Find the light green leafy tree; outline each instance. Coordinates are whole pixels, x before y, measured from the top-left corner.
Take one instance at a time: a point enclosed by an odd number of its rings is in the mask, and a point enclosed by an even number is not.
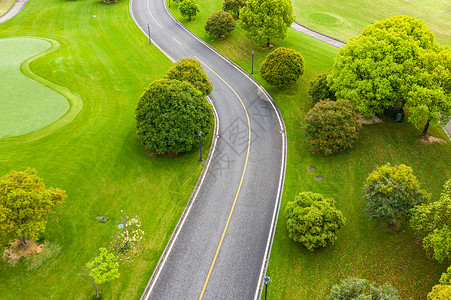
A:
[[[16,171],[12,171],[8,174],[0,178],[0,239],[6,242],[18,237],[24,247],[27,239],[36,240],[40,233],[44,232],[46,227],[48,216],[54,209],[60,206],[67,197],[65,191],[60,189],[46,188],[44,182],[37,174],[36,170],[32,169],[28,169],[20,172]]]
[[[387,283],[381,286],[376,286],[369,282],[365,279],[355,278],[350,277],[342,280],[337,284],[333,285],[331,289],[330,294],[326,296],[326,300],[342,300],[346,299],[353,300],[400,300],[397,290]]]
[[[196,89],[200,91],[203,96],[205,96],[211,93],[213,89],[213,85],[208,77],[205,73],[199,61],[193,58],[189,58],[185,57],[176,62],[168,71],[165,78],[175,80],[183,81],[191,83]]]
[[[439,200],[434,202],[417,206],[413,208],[411,213],[412,215],[410,223],[412,228],[423,240],[423,246],[425,249],[428,256],[442,263],[446,259],[451,259],[451,179],[445,183],[444,190]]]
[[[163,79],[153,82],[140,98],[136,109],[137,131],[139,137],[144,146],[158,154],[171,153],[182,153],[191,150],[199,144],[197,131],[202,131],[202,137],[204,140],[213,129],[214,123],[214,118],[212,106],[208,102],[206,98],[190,83],[176,80]]]
[[[442,273],[441,277],[439,281],[440,284],[443,285],[451,285],[451,266],[449,267],[448,267],[446,272]]]
[[[293,240],[302,244],[311,252],[316,248],[324,247],[329,243],[333,244],[337,237],[337,231],[344,225],[346,220],[340,211],[335,208],[335,201],[330,198],[326,198],[320,194],[309,192],[301,192],[294,200],[287,203],[285,213],[287,220],[287,228],[290,236]]]
[[[179,3],[179,10],[181,14],[183,17],[187,17],[189,21],[191,21],[193,16],[196,16],[199,11],[200,11],[198,6],[194,1],[190,0],[184,0]]]
[[[281,40],[286,37],[288,28],[289,28],[295,19],[293,15],[293,8],[290,0],[248,0],[245,6],[240,11],[240,26],[247,32],[247,36],[256,43],[265,43],[268,48],[272,40]]]
[[[427,298],[427,300],[447,300],[451,299],[451,285],[435,285],[430,293],[428,293]]]
[[[239,18],[239,13],[240,9],[246,5],[246,0],[224,0],[223,3],[223,8],[221,8],[225,11],[230,12],[237,18]]]
[[[279,47],[267,55],[260,67],[260,73],[262,77],[268,84],[280,87],[290,85],[296,82],[304,72],[305,68],[304,58],[302,56],[298,51],[283,47]]]
[[[91,279],[96,291],[96,298],[100,297],[99,296],[98,289],[100,284],[116,279],[120,276],[118,269],[119,269],[119,263],[117,262],[117,258],[114,254],[109,252],[106,248],[99,248],[100,254],[91,261],[85,265],[90,274],[88,274]]]
[[[406,107],[411,110],[412,116],[408,119],[416,124],[425,119],[436,125],[438,118],[438,111],[444,110],[443,119],[447,119],[449,115],[449,52],[435,41],[434,35],[422,21],[408,16],[397,16],[369,25],[357,38],[351,38],[345,46],[341,48],[334,62],[333,70],[328,77],[328,82],[331,90],[335,92],[337,98],[349,99],[359,112],[368,117],[374,114],[379,114],[389,107]]]
[[[212,14],[207,20],[204,28],[207,34],[220,38],[230,32],[234,30],[236,23],[233,17],[229,12],[221,11],[217,11]]]
[[[377,219],[385,222],[392,227],[403,220],[407,220],[410,215],[410,209],[418,205],[423,203],[431,197],[426,191],[420,188],[420,184],[414,175],[411,168],[403,164],[396,166],[392,166],[388,164],[378,167],[374,171],[369,174],[363,189],[363,198],[366,202],[366,212],[371,219]]]

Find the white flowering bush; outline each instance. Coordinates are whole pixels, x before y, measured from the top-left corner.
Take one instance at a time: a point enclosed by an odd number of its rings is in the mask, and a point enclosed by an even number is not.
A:
[[[120,261],[127,263],[128,262],[133,262],[134,258],[138,257],[142,252],[142,242],[145,232],[141,228],[141,222],[137,216],[131,218],[121,211],[122,215],[121,219],[121,223],[123,226],[117,234],[113,238],[111,245],[111,250],[117,254]]]

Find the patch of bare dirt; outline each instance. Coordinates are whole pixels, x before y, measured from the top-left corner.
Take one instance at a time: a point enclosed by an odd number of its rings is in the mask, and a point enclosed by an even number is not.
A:
[[[360,123],[363,124],[367,125],[370,124],[382,123],[383,122],[380,118],[376,116],[372,116],[369,118],[362,116],[364,115],[358,114],[360,119]]]
[[[446,141],[440,138],[438,138],[433,136],[425,135],[427,136],[422,136],[420,139],[420,143],[425,144],[431,144],[435,143],[446,144]]]
[[[35,243],[37,242],[31,241],[27,241],[27,244],[23,247],[21,247],[21,244],[19,240],[15,240],[11,245],[9,248],[5,249],[5,250],[3,254],[2,259],[13,265],[17,264],[17,263],[21,257],[26,257],[32,254],[38,253],[42,251],[43,245],[39,245]]]

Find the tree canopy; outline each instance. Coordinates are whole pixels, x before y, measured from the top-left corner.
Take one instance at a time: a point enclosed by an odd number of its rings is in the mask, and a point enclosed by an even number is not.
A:
[[[136,109],[137,129],[138,136],[144,145],[149,149],[159,154],[168,153],[180,153],[192,150],[192,148],[198,145],[198,131],[202,131],[203,140],[212,131],[214,123],[213,109],[206,99],[191,83],[176,80],[163,79],[154,82],[149,86],[140,98]]]
[[[96,290],[96,298],[99,298],[98,289],[99,285],[106,282],[116,279],[120,276],[118,269],[120,264],[117,262],[117,258],[114,254],[109,252],[106,248],[99,248],[100,254],[93,259],[85,265],[89,272],[89,275]]]
[[[311,252],[316,248],[324,247],[329,243],[333,243],[337,239],[336,235],[338,231],[345,223],[345,219],[341,212],[335,208],[335,201],[330,198],[326,198],[320,194],[309,192],[302,192],[297,195],[294,200],[287,203],[285,213],[287,220],[287,228],[290,236],[293,240],[302,244]]]
[[[215,36],[219,38],[234,30],[235,26],[235,21],[231,13],[224,11],[217,11],[212,14],[207,20],[204,28],[209,35]]]
[[[272,40],[281,40],[286,37],[288,28],[290,27],[294,20],[292,4],[290,0],[248,0],[245,5],[240,11],[240,26],[247,32],[247,36],[256,43],[265,43],[268,48]]]
[[[433,258],[440,262],[444,261],[446,259],[451,259],[451,179],[444,185],[444,190],[439,200],[434,202],[417,206],[412,209],[412,215],[410,223],[412,228],[423,240],[423,246],[425,249],[428,256]]]
[[[327,100],[318,102],[307,114],[305,118],[306,125],[305,130],[305,134],[308,140],[310,148],[313,152],[325,155],[339,153],[353,146],[358,137],[361,126],[359,119],[353,108],[349,102],[343,99],[336,101]]]
[[[65,191],[60,189],[46,188],[44,182],[37,174],[36,170],[32,169],[28,169],[24,171],[12,171],[6,175],[0,178],[0,239],[7,242],[15,238],[19,238],[23,246],[27,239],[36,240],[40,233],[44,232],[46,227],[48,215],[56,208],[60,206],[67,197]]]
[[[224,0],[223,3],[223,8],[221,8],[225,11],[230,12],[237,18],[239,18],[239,13],[240,9],[246,5],[246,0]]]
[[[327,78],[328,74],[324,73],[325,74],[320,74],[317,78],[310,83],[309,94],[309,95],[312,99],[314,104],[318,103],[319,101],[328,99],[333,101],[337,100],[335,96],[335,93],[331,91],[328,85]]]
[[[435,285],[432,289],[432,290],[427,296],[427,300],[447,300],[451,299],[451,285]]]
[[[373,300],[400,300],[397,290],[387,283],[381,286],[376,286],[369,282],[365,279],[355,278],[350,277],[342,280],[337,284],[333,285],[331,289],[330,294],[326,296],[326,300],[340,300],[347,299],[351,300],[353,299],[358,300],[356,299],[366,300],[364,299]]]
[[[265,81],[271,85],[278,86],[278,87],[290,85],[296,82],[303,73],[304,73],[305,67],[304,59],[299,51],[283,47],[279,47],[267,55],[260,67],[260,74]]]
[[[200,62],[193,58],[189,58],[185,57],[176,62],[168,71],[165,78],[170,79],[188,82],[192,84],[196,89],[200,91],[203,96],[205,96],[211,93],[213,89],[213,86],[210,80],[203,70]]]
[[[178,6],[180,12],[183,17],[187,17],[189,19],[187,20],[192,20],[192,17],[198,15],[196,14],[200,11],[198,5],[192,0],[184,0],[180,2]]]
[[[449,78],[449,49],[442,47],[436,42],[433,34],[422,20],[406,16],[397,16],[369,25],[357,38],[351,38],[345,46],[341,47],[335,60],[332,72],[328,78],[329,85],[336,94],[337,98],[344,98],[352,102],[358,111],[368,117],[374,114],[379,114],[389,107],[402,107],[406,105],[413,115],[408,119],[415,124],[425,119],[435,124],[439,118],[438,111],[444,110],[443,119],[447,119],[449,115],[450,97]]]
[[[411,168],[403,164],[396,166],[391,166],[389,163],[379,167],[369,174],[363,189],[363,198],[366,202],[366,212],[370,218],[384,221],[389,225],[394,225],[403,220],[407,219],[410,215],[410,209],[425,202],[430,196],[426,191],[420,188],[420,184],[414,175]]]

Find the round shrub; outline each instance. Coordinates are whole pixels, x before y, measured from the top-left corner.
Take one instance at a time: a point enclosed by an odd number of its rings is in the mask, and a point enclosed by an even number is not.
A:
[[[330,90],[327,84],[327,78],[328,74],[320,74],[315,80],[310,83],[309,94],[315,104],[320,101],[323,100],[329,99],[330,100],[336,100],[335,93]]]
[[[326,300],[360,299],[383,300],[400,300],[397,290],[387,283],[382,286],[375,286],[369,282],[365,279],[355,278],[348,278],[343,280],[338,284],[333,285],[331,289],[330,294],[326,296]]]
[[[275,86],[286,86],[295,83],[304,72],[305,67],[304,60],[301,54],[295,50],[282,47],[280,47],[268,54],[266,58],[260,66],[260,72],[263,79],[269,84]]]
[[[361,126],[359,119],[352,106],[345,100],[332,101],[328,100],[317,103],[308,113],[305,118],[306,124],[305,133],[312,151],[319,154],[328,155],[342,152],[353,145],[357,138]]]
[[[210,80],[203,70],[200,62],[193,58],[182,58],[178,61],[169,69],[165,78],[188,82],[192,84],[195,88],[199,90],[203,96],[205,96],[211,93],[213,89],[213,86]]]
[[[451,285],[435,285],[432,289],[432,290],[427,296],[427,300],[447,300],[451,299]]]
[[[163,79],[152,83],[140,98],[136,109],[137,129],[138,136],[143,144],[149,149],[159,154],[170,153],[180,153],[192,150],[192,148],[198,145],[198,131],[202,131],[202,137],[206,137],[211,132],[214,122],[213,109],[204,96],[189,83],[175,80]]]
[[[336,234],[339,229],[345,224],[345,219],[340,211],[335,208],[335,201],[330,198],[324,198],[323,195],[310,192],[302,192],[292,201],[287,203],[285,213],[287,220],[287,228],[290,236],[293,240],[302,244],[311,252],[316,248],[325,247],[328,243],[332,243],[337,239]]]
[[[234,30],[235,26],[235,21],[231,13],[223,11],[214,12],[207,20],[205,27],[207,34],[218,37],[219,38]]]

